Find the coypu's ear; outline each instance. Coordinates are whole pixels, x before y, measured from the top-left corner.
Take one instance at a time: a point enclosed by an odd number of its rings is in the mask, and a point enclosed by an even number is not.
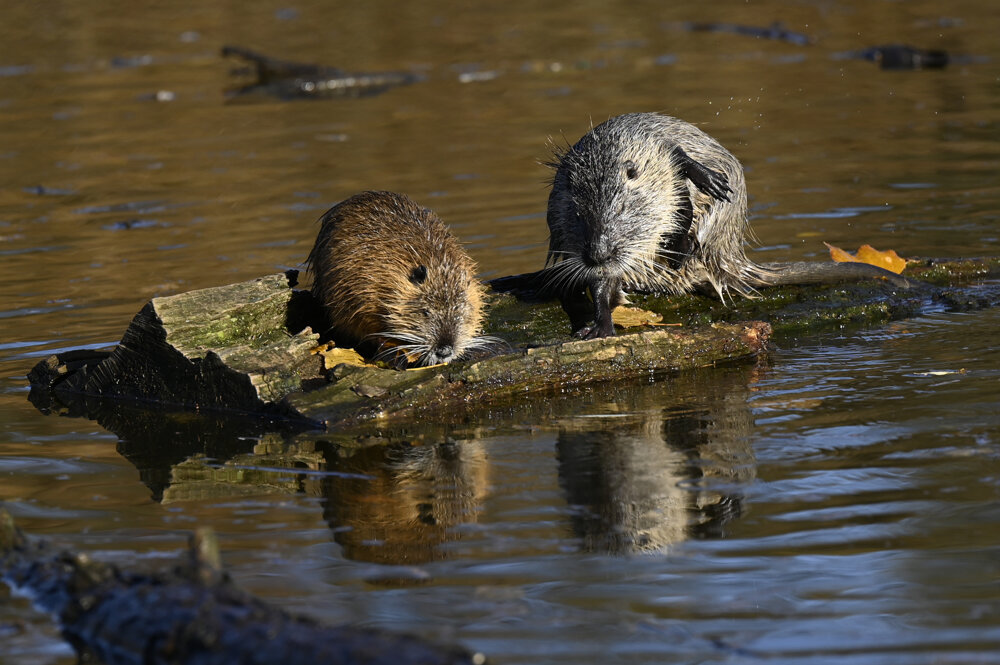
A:
[[[425,280],[427,276],[427,268],[423,265],[419,265],[413,268],[409,276],[410,281],[415,284],[422,284]]]
[[[733,192],[728,183],[728,178],[722,173],[711,170],[688,156],[680,147],[675,145],[671,151],[673,160],[685,178],[689,179],[700,191],[718,200],[730,201],[728,194]]]

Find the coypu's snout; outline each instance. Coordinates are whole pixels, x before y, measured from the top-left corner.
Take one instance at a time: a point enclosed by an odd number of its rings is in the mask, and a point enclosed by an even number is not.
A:
[[[455,332],[450,325],[445,325],[438,330],[436,335],[432,337],[428,340],[428,345],[426,354],[424,358],[424,364],[429,365],[439,364],[451,362],[457,359],[456,338]]]
[[[597,233],[592,236],[585,239],[583,244],[581,257],[585,265],[589,267],[597,267],[605,265],[611,262],[615,257],[617,253],[615,246],[605,234]]]
[[[601,204],[597,207],[587,206],[578,208],[576,217],[581,233],[579,239],[578,251],[583,264],[589,268],[598,268],[617,261],[622,251],[620,214],[612,211],[612,207]]]
[[[455,359],[455,352],[453,344],[449,341],[439,341],[431,350],[427,357],[427,364],[432,365],[450,362]]]

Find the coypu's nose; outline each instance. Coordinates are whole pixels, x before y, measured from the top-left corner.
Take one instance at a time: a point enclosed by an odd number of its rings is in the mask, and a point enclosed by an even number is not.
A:
[[[607,243],[597,242],[585,241],[582,256],[584,264],[590,267],[595,267],[606,263],[610,261],[613,253],[611,248]]]

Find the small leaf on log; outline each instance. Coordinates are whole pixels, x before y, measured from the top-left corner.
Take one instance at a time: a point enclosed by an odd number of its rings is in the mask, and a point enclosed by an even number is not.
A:
[[[332,341],[318,346],[312,350],[312,354],[317,354],[322,356],[324,360],[324,369],[331,369],[339,364],[345,364],[357,366],[363,366],[366,364],[361,356],[355,350],[347,348],[336,348]]]
[[[830,251],[832,260],[836,262],[855,262],[873,265],[883,268],[897,274],[901,274],[906,266],[906,260],[902,258],[893,250],[879,251],[867,244],[860,247],[855,256],[846,251],[824,242]]]
[[[857,255],[858,260],[863,262],[882,267],[897,274],[901,274],[906,266],[906,260],[902,258],[893,250],[878,251],[869,245],[864,245],[858,249]]]
[[[658,323],[663,319],[662,315],[651,311],[639,308],[619,306],[612,313],[612,317],[614,324],[626,328],[635,327]]]

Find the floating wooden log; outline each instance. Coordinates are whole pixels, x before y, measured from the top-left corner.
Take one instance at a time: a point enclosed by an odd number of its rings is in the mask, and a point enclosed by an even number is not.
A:
[[[633,303],[681,327],[642,326],[609,339],[571,340],[567,318],[557,303],[546,301],[535,273],[492,280],[485,333],[505,339],[511,347],[500,355],[405,371],[341,363],[326,368],[324,354],[316,353],[318,317],[309,292],[295,290],[297,274],[293,271],[236,284],[153,299],[135,316],[118,346],[110,352],[71,352],[46,358],[31,371],[32,399],[41,409],[61,409],[85,399],[116,399],[201,410],[235,411],[259,418],[346,430],[364,423],[399,421],[424,413],[457,408],[469,410],[563,387],[651,377],[681,370],[749,360],[765,351],[772,331],[784,337],[852,324],[870,325],[914,315],[930,308],[968,309],[993,306],[1000,298],[997,287],[981,286],[981,281],[1000,274],[1000,258],[957,261],[927,260],[909,266],[907,276],[936,285],[914,290],[897,290],[880,282],[767,289],[758,297],[724,304],[699,296],[670,297],[634,296]]]
[[[62,551],[44,540],[28,540],[5,510],[0,510],[0,577],[10,585],[28,591],[36,604],[55,615],[66,638],[83,657],[91,656],[108,665],[140,663],[262,664],[417,665],[483,665],[485,657],[458,646],[440,645],[418,637],[369,628],[328,627],[306,617],[296,616],[270,605],[236,587],[222,569],[217,543],[211,532],[203,529],[195,533],[185,561],[161,574],[136,574],[93,560],[85,554]]]

